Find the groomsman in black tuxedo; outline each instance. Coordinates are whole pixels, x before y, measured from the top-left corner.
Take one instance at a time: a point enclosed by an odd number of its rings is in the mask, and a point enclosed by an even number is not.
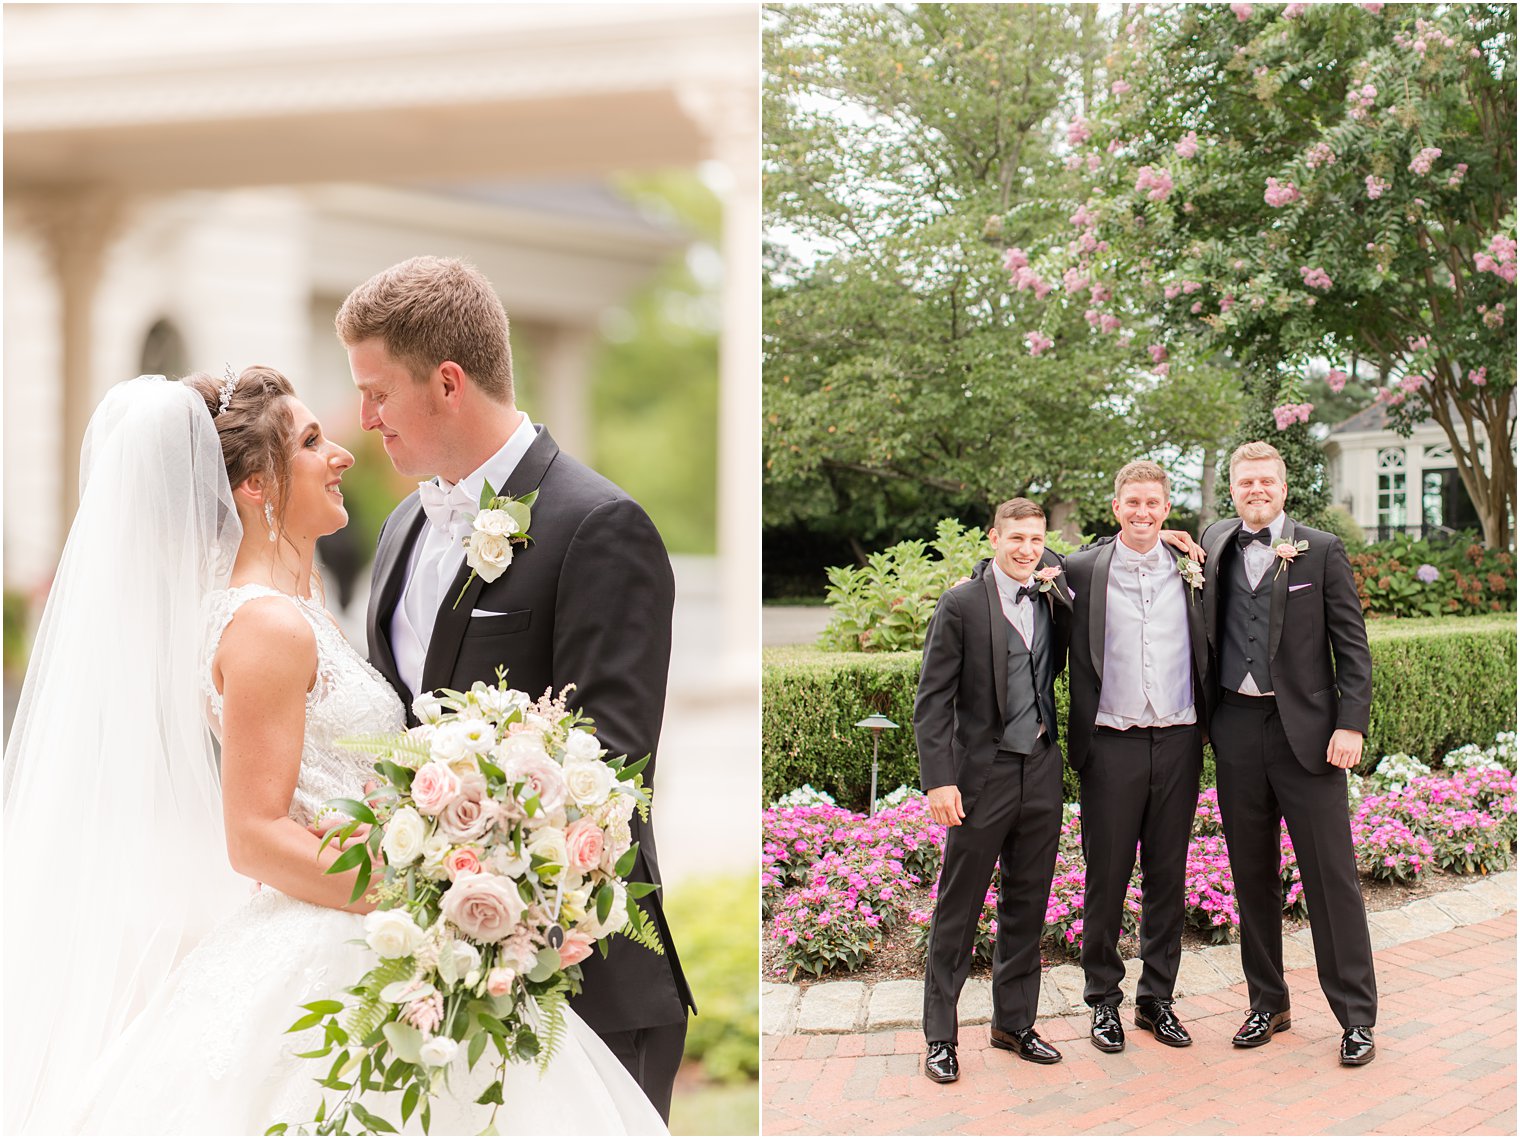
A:
[[[335,319],[360,397],[361,427],[378,432],[397,472],[430,477],[391,513],[380,534],[367,621],[370,660],[410,708],[415,695],[444,687],[466,691],[476,679],[494,684],[497,666],[507,667],[509,684],[534,696],[574,683],[573,703],[594,720],[600,742],[614,755],[651,756],[643,777],[652,789],[670,657],[674,580],[662,540],[645,511],[621,489],[559,449],[546,427],[534,423],[515,403],[507,314],[487,279],[469,263],[421,256],[391,267],[353,290]],[[570,1005],[604,1041],[667,1119],[692,1001],[657,892],[638,902],[661,935],[664,956],[623,938],[585,962],[583,991]],[[463,548],[487,482],[497,494],[519,498],[536,490],[528,542],[490,582],[469,570]],[[638,850],[631,880],[660,883],[654,829],[635,814],[629,825]]]
[[[1035,1063],[1056,1063],[1062,1055],[1035,1034],[1041,963],[1040,946],[1062,818],[1062,757],[1058,745],[1053,681],[1064,666],[1069,638],[1070,598],[1062,582],[1060,557],[1045,549],[1046,521],[1042,508],[1027,499],[1015,498],[998,507],[989,535],[995,554],[990,570],[947,591],[940,599],[928,632],[913,718],[922,779],[933,818],[949,828],[926,962],[924,1028],[927,1043],[926,1076],[941,1083],[958,1079],[956,1003],[971,966],[977,920],[995,867],[1001,867],[993,974],[992,1043]]]
[[[1181,1048],[1193,1042],[1171,1006],[1184,930],[1186,854],[1197,800],[1211,687],[1199,568],[1162,543],[1161,527],[1170,511],[1169,476],[1155,463],[1137,460],[1117,473],[1112,507],[1121,527],[1117,540],[1081,550],[1066,561],[1068,583],[1074,595],[1070,662],[1069,759],[1081,779],[1081,820],[1086,873],[1081,960],[1086,978],[1085,998],[1092,1011],[1091,1042],[1103,1052],[1121,1051],[1125,1040],[1118,1013],[1125,967],[1117,949],[1123,910],[1138,843],[1143,877],[1140,937],[1143,968],[1137,985],[1135,1023],[1165,1044]]]
[[[1285,821],[1296,852],[1308,906],[1320,985],[1343,1031],[1340,1063],[1357,1066],[1373,1060],[1377,997],[1371,946],[1350,832],[1345,772],[1360,761],[1371,701],[1371,658],[1353,573],[1340,538],[1296,523],[1284,513],[1287,471],[1278,451],[1262,441],[1238,447],[1230,459],[1230,491],[1239,518],[1218,521],[1205,532],[1205,617],[1222,689],[1212,723],[1220,806],[1240,915],[1242,963],[1250,998],[1250,1014],[1232,1042],[1239,1047],[1257,1047],[1290,1026],[1290,1003],[1283,972],[1279,832]]]

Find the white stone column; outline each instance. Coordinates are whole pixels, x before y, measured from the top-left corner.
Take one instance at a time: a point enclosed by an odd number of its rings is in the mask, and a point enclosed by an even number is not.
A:
[[[56,279],[59,295],[60,370],[62,431],[58,509],[60,524],[57,533],[65,533],[77,507],[79,494],[79,457],[86,428],[95,404],[91,372],[94,342],[94,302],[108,249],[120,230],[123,212],[121,196],[101,187],[75,187],[25,198],[22,215],[39,234]]]
[[[536,421],[545,424],[562,450],[588,464],[593,462],[589,404],[589,360],[596,339],[593,329],[581,324],[559,323],[543,326],[534,340],[535,356],[541,377],[533,392],[534,405],[526,408]]]
[[[723,192],[722,263],[723,271],[718,440],[718,545],[721,599],[721,640],[724,676],[732,683],[752,685],[759,668],[760,524],[760,344],[761,316],[759,116],[758,75],[735,75],[732,85],[692,88],[681,93],[681,104],[706,133],[713,157],[724,166],[730,178]]]

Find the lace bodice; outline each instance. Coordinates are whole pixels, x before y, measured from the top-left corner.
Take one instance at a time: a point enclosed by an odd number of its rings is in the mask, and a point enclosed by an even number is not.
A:
[[[317,652],[317,678],[306,699],[306,720],[300,772],[288,816],[305,826],[310,823],[325,800],[340,796],[358,798],[365,781],[373,777],[371,761],[361,753],[337,746],[337,741],[347,737],[400,731],[405,727],[403,706],[392,688],[355,650],[320,603],[287,595],[260,585],[247,585],[212,593],[207,600],[207,643],[202,676],[213,722],[219,729],[223,698],[214,687],[211,664],[225,630],[238,608],[252,599],[265,596],[282,597],[297,608],[315,633]]]

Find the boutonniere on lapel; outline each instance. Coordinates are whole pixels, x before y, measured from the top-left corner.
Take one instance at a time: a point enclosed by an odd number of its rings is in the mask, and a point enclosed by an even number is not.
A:
[[[1035,571],[1034,580],[1038,582],[1038,592],[1047,593],[1053,588],[1056,578],[1061,575],[1062,569],[1058,566],[1048,566]]]
[[[1201,565],[1190,557],[1182,556],[1177,559],[1177,567],[1179,574],[1191,591],[1201,590],[1204,585],[1204,573]]]
[[[1277,570],[1274,574],[1274,580],[1296,557],[1300,553],[1309,550],[1309,542],[1301,539],[1296,542],[1281,541],[1273,547],[1273,552],[1278,560]]]
[[[471,520],[471,533],[464,540],[465,560],[471,571],[453,605],[455,609],[471,583],[478,576],[488,583],[495,581],[511,564],[514,554],[513,545],[524,545],[531,540],[528,531],[531,520],[531,507],[538,497],[536,489],[518,498],[497,494],[488,481],[483,486],[479,510]]]

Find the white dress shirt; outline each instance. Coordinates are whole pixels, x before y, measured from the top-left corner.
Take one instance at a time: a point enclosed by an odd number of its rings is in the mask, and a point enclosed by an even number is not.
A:
[[[1248,581],[1253,589],[1257,587],[1275,558],[1273,549],[1281,537],[1285,523],[1285,513],[1280,513],[1268,526],[1271,541],[1266,545],[1254,541],[1243,549],[1244,566]],[[1275,690],[1262,693],[1248,670],[1238,692],[1246,695],[1257,696],[1275,695]],[[1242,523],[1241,532],[1256,533],[1248,528]]]
[[[1167,550],[1159,542],[1147,553],[1136,552],[1119,539],[1114,542],[1106,592],[1103,674],[1096,725],[1122,730],[1137,727],[1163,727],[1195,723],[1187,587]]]
[[[1018,633],[1031,653],[1034,653],[1034,598],[1027,596],[1019,599],[1020,583],[1000,568],[995,560],[991,563],[1003,613],[1010,624]],[[1038,727],[1036,739],[1045,735],[1045,726],[1042,721]],[[1028,585],[1037,585],[1032,576]]]
[[[419,693],[427,651],[439,609],[451,599],[446,596],[464,560],[464,543],[470,532],[470,520],[458,517],[447,535],[426,520],[408,563],[407,580],[392,616],[390,630],[393,652],[399,676],[414,695]],[[491,458],[457,484],[477,507],[486,480],[499,493],[536,437],[536,428],[524,412],[509,439]],[[452,486],[441,479],[435,480],[447,491]]]

